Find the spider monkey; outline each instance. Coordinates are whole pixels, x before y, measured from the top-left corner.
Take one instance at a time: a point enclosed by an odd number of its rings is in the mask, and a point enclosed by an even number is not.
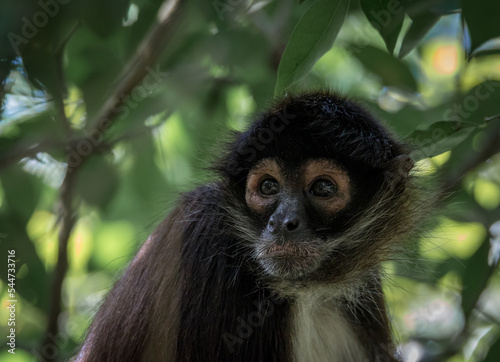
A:
[[[398,361],[384,302],[381,265],[418,227],[423,215],[422,207],[425,203],[418,189],[408,146],[397,140],[363,107],[331,91],[287,95],[259,116],[245,132],[238,133],[215,164],[216,180],[181,196],[176,207],[148,238],[122,277],[107,296],[90,327],[85,341],[77,357],[78,361],[383,361]]]

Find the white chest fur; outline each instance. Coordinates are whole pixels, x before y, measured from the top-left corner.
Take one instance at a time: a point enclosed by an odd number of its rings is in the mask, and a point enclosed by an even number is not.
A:
[[[301,300],[296,304],[294,312],[294,348],[297,362],[357,362],[366,360],[362,346],[356,337],[348,322],[340,313],[336,308],[332,308],[331,304],[322,302],[306,300]]]

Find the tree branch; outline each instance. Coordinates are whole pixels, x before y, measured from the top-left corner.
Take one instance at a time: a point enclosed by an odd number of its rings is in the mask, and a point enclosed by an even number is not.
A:
[[[20,147],[8,153],[2,157],[0,157],[0,170],[6,168],[12,164],[17,162],[24,158],[29,157],[35,157],[37,153],[47,151],[51,149],[60,148],[64,148],[64,142],[53,139],[46,139],[26,147]]]
[[[50,351],[57,352],[62,347],[57,345],[59,340],[58,336],[59,332],[58,322],[61,311],[62,289],[63,282],[68,268],[67,250],[69,238],[76,221],[76,218],[73,212],[72,206],[73,194],[78,172],[66,173],[65,178],[61,187],[60,196],[59,216],[61,225],[58,238],[58,259],[54,274],[54,278],[51,291],[51,300],[47,327],[40,353],[44,358],[45,362],[57,359],[59,353],[50,353]]]
[[[117,114],[117,109],[124,104],[134,89],[147,74],[151,72],[152,68],[156,63],[171,34],[168,30],[171,28],[173,15],[180,11],[180,7],[177,6],[178,0],[166,0],[161,6],[158,13],[156,25],[152,28],[138,48],[135,54],[117,79],[121,80],[117,85],[110,96],[107,101],[102,107],[92,121],[89,122],[91,131],[103,134],[111,125]]]
[[[158,22],[147,35],[122,73],[117,79],[121,79],[111,96],[102,107],[93,121],[89,122],[91,126],[91,133],[98,132],[102,136],[117,116],[115,109],[120,105],[148,73],[157,61],[167,41],[167,31],[170,27],[170,21],[176,9],[178,0],[166,0],[160,7],[157,18]],[[48,320],[47,330],[41,348],[41,354],[46,361],[57,359],[59,353],[47,353],[47,349],[55,345],[55,352],[59,352],[57,344],[59,331],[58,322],[61,312],[62,286],[68,268],[67,249],[70,236],[76,221],[72,206],[73,194],[78,172],[85,161],[105,144],[100,136],[100,141],[88,154],[82,155],[78,164],[70,164],[68,160],[68,166],[60,194],[60,208],[59,212],[61,225],[59,236],[58,261],[54,274],[51,296],[51,305]],[[72,143],[69,139],[71,130],[64,112],[63,92],[60,92],[60,100],[57,104],[59,114],[68,138],[68,147]],[[60,68],[59,81],[64,81],[64,75]],[[61,56],[60,58],[59,67],[63,67]]]

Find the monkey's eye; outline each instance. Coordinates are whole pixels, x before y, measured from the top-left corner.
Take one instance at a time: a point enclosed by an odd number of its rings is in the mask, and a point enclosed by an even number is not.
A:
[[[259,189],[260,194],[265,196],[269,196],[274,195],[278,193],[280,188],[278,183],[275,179],[269,178],[263,180],[260,184]]]
[[[337,185],[332,182],[328,180],[324,179],[319,179],[314,182],[309,191],[312,195],[319,197],[327,198],[332,196],[336,193],[337,189]]]

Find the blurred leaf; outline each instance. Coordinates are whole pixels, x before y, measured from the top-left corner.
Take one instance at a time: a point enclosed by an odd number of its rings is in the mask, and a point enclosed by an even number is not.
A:
[[[386,52],[373,46],[369,45],[361,49],[354,49],[353,53],[362,63],[365,68],[369,71],[380,77],[384,86],[392,86],[399,87],[406,90],[413,91],[417,91],[417,84],[407,65],[402,61],[395,58]]]
[[[146,96],[144,97],[132,97],[127,103],[116,108],[116,119],[111,127],[106,132],[105,136],[107,139],[118,138],[122,137],[125,134],[131,136],[137,136],[152,131],[145,126],[145,122],[150,116],[154,116],[169,109],[166,103],[165,93],[161,91],[164,88],[161,88],[151,94],[142,93]],[[163,113],[161,117],[164,121]]]
[[[117,76],[123,67],[125,60],[120,58],[121,41],[117,43],[117,39],[103,39],[87,27],[79,29],[68,43],[66,51],[68,58],[73,60],[67,68],[66,72],[68,80],[75,83],[83,92],[83,96],[89,117],[93,116],[99,109],[112,88]]]
[[[461,189],[453,193],[453,195],[449,197],[444,212],[448,217],[460,222],[473,222],[486,223],[488,221],[484,214],[484,210],[478,205],[473,196],[464,189]],[[461,165],[464,161],[461,148],[465,149],[470,152],[470,146],[465,142],[453,150],[450,160],[455,164],[451,165],[449,160],[442,169],[443,178],[449,178],[448,174],[454,175],[455,169]],[[454,153],[460,152],[459,156],[454,157]]]
[[[413,19],[419,16],[430,12],[435,15],[441,15],[439,16],[447,15],[460,12],[460,0],[399,0],[403,6],[407,16]]]
[[[484,127],[490,119],[491,123],[497,123],[497,119],[491,120],[494,117],[500,115],[500,82],[497,81],[487,80],[472,89],[465,95],[455,102],[446,106],[447,107],[443,112],[442,118],[447,121],[459,124],[480,127]]]
[[[365,15],[374,28],[380,33],[386,45],[388,52],[392,54],[394,50],[399,34],[401,30],[404,18],[404,8],[401,2],[390,0],[360,0],[361,7]]]
[[[491,56],[492,55],[496,55],[500,54],[500,38],[496,38],[488,41],[484,43],[475,50],[476,51],[471,52],[470,56],[475,58]]]
[[[208,20],[216,23],[217,27],[225,31],[234,24],[235,20],[241,15],[241,13],[248,10],[246,3],[242,1],[224,0],[207,1],[203,0],[198,0],[193,3],[198,7],[202,9],[202,13],[208,18]]]
[[[18,134],[22,136],[24,143],[27,141],[32,142],[36,142],[46,138],[57,139],[62,139],[63,136],[60,124],[56,118],[54,109],[50,107],[50,108],[41,112],[33,114],[15,121]]]
[[[399,53],[399,58],[403,58],[408,54],[420,43],[423,38],[436,23],[437,23],[441,16],[433,14],[429,12],[418,16],[412,19],[413,20],[402,42],[401,47]]]
[[[90,262],[96,266],[99,270],[107,269],[108,270],[120,270],[124,268],[132,257],[134,252],[136,252],[134,243],[132,243],[135,237],[134,229],[129,222],[119,221],[114,222],[109,222],[102,225],[94,232],[94,238],[95,240]]]
[[[40,194],[40,181],[33,176],[23,171],[19,165],[15,165],[0,172],[0,179],[3,187],[5,200],[9,211],[11,213],[24,222],[28,222],[28,221],[37,205]]]
[[[454,257],[453,258],[449,258],[441,262],[439,262],[434,272],[429,280],[432,283],[436,283],[440,279],[447,274],[452,271],[459,273],[459,274],[463,272],[464,268],[464,262],[461,260]]]
[[[0,251],[3,255],[7,255],[7,250],[16,250],[16,270],[18,271],[22,268],[27,268],[27,274],[16,277],[16,291],[30,303],[37,307],[48,310],[48,306],[50,293],[47,292],[47,273],[38,255],[32,242],[26,232],[26,221],[18,214],[9,210],[3,210],[0,214],[0,228],[1,232],[0,243]],[[7,276],[6,273],[0,273],[0,277],[5,281]],[[22,190],[17,191],[16,195],[22,194]]]
[[[16,34],[20,36],[23,40],[18,42],[15,46],[18,52],[22,57],[22,61],[32,85],[53,95],[56,96],[63,90],[64,85],[58,84],[58,75],[56,57],[68,37],[77,24],[77,19],[75,19],[75,14],[68,14],[67,9],[72,5],[59,4],[56,2],[49,3],[38,2],[32,9],[23,9],[24,12],[18,21]]]
[[[471,119],[474,123],[481,124],[483,120],[500,115],[500,81],[488,80],[473,88],[465,97],[463,102],[465,110],[470,112],[470,115],[467,120]]]
[[[297,24],[293,32],[281,59],[278,69],[278,77],[275,90],[275,95],[279,95],[289,86],[307,74],[312,68],[318,59],[326,53],[332,46],[342,26],[348,10],[349,4],[349,0],[317,0],[307,11]]]
[[[442,153],[452,149],[466,138],[476,127],[472,125],[462,124],[454,122],[441,121],[433,124],[426,130],[417,130],[411,133],[409,137],[409,142],[417,147],[416,148],[412,155],[416,161],[424,158],[436,156]]]
[[[17,137],[13,138],[9,137],[0,137],[0,160],[2,160],[4,156],[8,155],[14,148],[15,144],[20,141],[21,137]]]
[[[463,287],[462,296],[462,309],[466,318],[469,316],[475,306],[480,295],[486,287],[491,271],[488,262],[488,257],[490,246],[489,235],[487,235],[478,250],[467,260],[465,269],[462,274]]]
[[[490,347],[486,356],[483,360],[483,362],[498,362],[500,359],[500,339],[497,335],[497,338],[493,345]]]
[[[28,14],[32,14],[36,11],[37,5],[35,1],[0,1],[0,14],[8,14],[8,16],[2,16],[2,21],[0,21],[0,59],[14,58],[16,55],[16,49],[25,42],[26,38],[23,34],[23,27],[27,27],[26,26],[22,18]]]
[[[462,16],[464,17],[470,31],[471,43],[471,52],[477,49],[480,45],[489,40],[496,37],[500,37],[500,26],[498,26],[498,17],[500,13],[500,1],[482,1],[480,2],[472,0],[462,0]]]
[[[396,270],[396,275],[404,277],[415,281],[428,283],[435,286],[439,279],[440,279],[450,271],[454,270],[455,271],[463,269],[464,265],[458,258],[450,258],[444,261],[432,259],[421,255],[417,255],[415,256],[410,256],[409,259],[404,262],[395,264]]]
[[[168,187],[163,177],[155,163],[155,155],[154,140],[150,134],[146,134],[144,137],[138,138],[129,143],[129,155],[133,161],[133,166],[129,172],[124,177],[132,183],[133,191],[139,199],[142,205],[149,211],[149,215],[152,215],[159,210],[164,210],[164,206],[159,201],[159,190],[163,190],[167,191]]]
[[[77,183],[76,192],[88,203],[101,209],[105,209],[107,205],[113,198],[119,182],[119,178],[118,173],[114,164],[108,162],[106,158],[101,156],[102,157],[93,157],[88,160],[80,171]]]
[[[460,0],[444,0],[439,1],[433,1],[429,10],[433,13],[440,15],[446,15],[454,13],[460,11]]]
[[[4,158],[11,162],[19,161],[17,157],[11,158],[14,155],[22,155],[25,151],[34,146],[43,142],[47,145],[47,150],[56,145],[59,139],[62,139],[62,129],[55,119],[53,108],[41,112],[33,114],[11,121],[9,125],[5,125],[5,129],[2,130],[5,136],[0,137],[0,160]]]
[[[67,9],[90,25],[91,28],[101,37],[107,37],[114,31],[122,27],[122,22],[126,15],[129,5],[129,0],[109,0],[105,1],[95,0],[74,0],[68,4]]]
[[[34,85],[40,89],[46,91],[51,94],[55,95],[59,94],[59,91],[57,81],[57,72],[54,52],[48,49],[50,48],[46,45],[41,47],[31,47],[23,51],[23,63],[28,77],[32,83]]]
[[[4,89],[0,91],[0,112],[2,111],[3,99],[5,95],[5,91],[4,84],[12,68],[14,68],[14,62],[13,64],[14,57],[12,54],[10,57],[4,58],[3,59],[0,55],[0,84]]]
[[[396,112],[389,112],[378,108],[373,112],[376,114],[380,114],[381,118],[385,120],[392,130],[396,132],[399,136],[408,137],[414,130],[424,130],[436,122],[443,120],[444,114],[450,109],[450,105],[445,103],[446,104],[441,104],[433,108],[422,110],[414,107],[408,104]]]
[[[375,114],[379,114],[384,121],[389,125],[390,129],[400,136],[406,137],[420,125],[424,122],[422,111],[416,109],[408,105],[396,112],[388,112],[383,110],[379,108],[373,111]]]

